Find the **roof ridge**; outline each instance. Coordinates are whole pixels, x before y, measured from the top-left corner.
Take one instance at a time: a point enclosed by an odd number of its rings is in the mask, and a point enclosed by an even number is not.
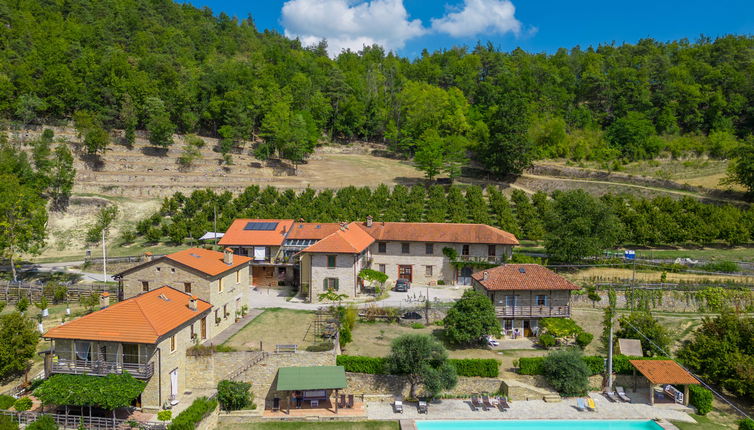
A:
[[[151,328],[156,336],[159,337],[160,335],[157,330],[151,319],[147,315],[141,305],[138,299],[140,297],[144,297],[147,295],[141,295],[133,298],[137,306],[137,308]],[[165,288],[171,288],[163,284],[163,286],[154,290],[150,291],[150,293],[159,291]]]

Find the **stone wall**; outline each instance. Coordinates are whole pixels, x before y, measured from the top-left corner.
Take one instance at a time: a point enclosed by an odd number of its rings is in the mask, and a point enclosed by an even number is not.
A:
[[[405,398],[409,397],[410,391],[410,387],[405,378],[400,376],[390,375],[375,375],[350,372],[346,374],[348,387],[342,392],[346,394],[363,395],[383,395],[400,396]],[[494,393],[503,391],[504,385],[502,380],[495,378],[459,377],[456,387],[449,391],[444,393],[453,395],[466,396],[472,393],[479,393],[483,392]],[[422,395],[421,387],[417,391],[417,395]]]
[[[187,356],[186,367],[187,379],[190,387],[194,390],[211,390],[216,388],[218,382],[227,377],[227,375],[243,366],[243,364],[256,357],[260,353],[252,351],[239,351],[235,352],[221,352],[206,356]]]

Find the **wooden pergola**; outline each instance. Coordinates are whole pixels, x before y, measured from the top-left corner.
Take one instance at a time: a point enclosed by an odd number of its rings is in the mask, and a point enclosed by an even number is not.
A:
[[[338,394],[340,389],[346,388],[347,385],[344,366],[310,366],[308,367],[283,367],[278,370],[277,384],[276,387],[277,391],[285,392],[287,401],[287,412],[290,413],[293,393],[297,392],[301,393],[299,398],[302,402],[309,401],[311,406],[312,402],[329,401],[330,396],[330,392],[335,391],[334,413],[338,414]]]
[[[673,360],[629,360],[634,368],[633,374],[634,384],[634,392],[636,389],[636,373],[637,369],[649,382],[649,389],[650,405],[654,406],[655,401],[654,396],[655,387],[659,385],[683,385],[683,404],[687,406],[689,402],[689,385],[699,385],[700,383],[697,379]]]

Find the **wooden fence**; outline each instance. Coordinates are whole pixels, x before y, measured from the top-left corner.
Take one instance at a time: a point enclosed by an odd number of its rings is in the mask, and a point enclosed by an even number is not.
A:
[[[47,415],[53,418],[60,428],[65,429],[77,429],[83,425],[86,429],[103,430],[123,430],[136,428],[146,430],[163,430],[167,427],[165,423],[151,422],[139,422],[131,420],[126,420],[114,418],[82,416],[83,415],[45,414],[31,411],[19,412],[4,410],[0,410],[0,415],[10,416],[16,422],[20,425],[25,426],[37,420],[43,415]]]
[[[55,287],[45,287],[44,285],[36,283],[5,281],[0,281],[0,300],[8,304],[16,303],[21,297],[25,297],[33,302],[38,302],[44,296],[52,303],[55,298]],[[60,285],[66,288],[66,300],[73,302],[79,300],[82,296],[86,296],[96,293],[109,292],[111,300],[118,300],[119,294],[119,287],[116,285],[100,283],[94,283],[90,284]]]

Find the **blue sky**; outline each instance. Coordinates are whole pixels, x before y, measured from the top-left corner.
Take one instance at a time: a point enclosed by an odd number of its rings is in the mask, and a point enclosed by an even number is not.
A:
[[[500,49],[511,50],[520,47],[531,52],[553,52],[560,47],[586,46],[614,42],[635,42],[647,36],[663,41],[685,38],[695,40],[701,33],[713,37],[726,34],[754,34],[754,0],[728,0],[712,3],[695,0],[635,0],[630,2],[610,0],[449,0],[440,2],[424,0],[281,0],[254,1],[224,0],[189,0],[195,6],[209,6],[216,14],[221,11],[240,17],[252,15],[259,29],[272,29],[311,43],[322,38],[328,38],[332,54],[344,47],[355,49],[366,43],[377,42],[405,56],[415,57],[425,48],[433,50],[490,41]]]

